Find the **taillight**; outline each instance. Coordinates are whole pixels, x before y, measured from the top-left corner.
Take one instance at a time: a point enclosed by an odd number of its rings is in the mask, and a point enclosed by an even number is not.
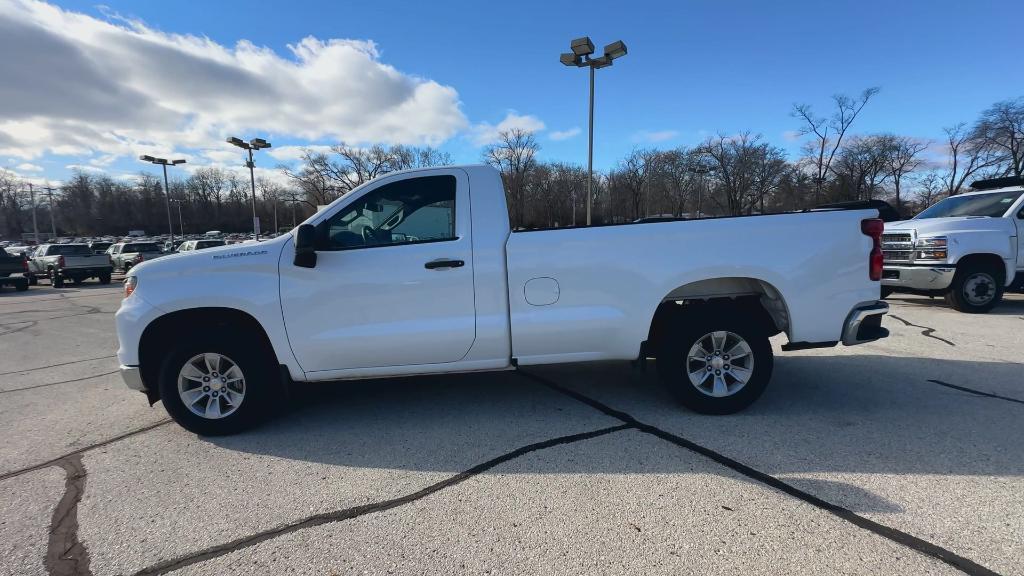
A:
[[[65,266],[65,259],[63,255],[60,255],[58,259],[58,267],[60,268],[64,268]]]
[[[884,222],[880,219],[866,219],[861,221],[861,229],[862,233],[872,238],[873,246],[869,256],[869,278],[873,281],[877,281],[881,279],[882,275],[884,260],[880,239],[884,229]]]

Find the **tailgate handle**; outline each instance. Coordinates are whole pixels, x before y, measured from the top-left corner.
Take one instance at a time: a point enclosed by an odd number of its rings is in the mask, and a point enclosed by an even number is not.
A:
[[[425,263],[425,268],[430,269],[439,269],[456,268],[464,266],[464,261],[460,260],[438,259]]]

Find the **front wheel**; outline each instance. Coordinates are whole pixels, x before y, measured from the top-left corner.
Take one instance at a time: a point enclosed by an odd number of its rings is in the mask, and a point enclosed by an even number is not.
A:
[[[985,313],[989,311],[1001,301],[1004,291],[1002,274],[990,267],[975,265],[968,265],[957,269],[952,283],[945,297],[946,301],[956,310],[967,313]]]
[[[707,310],[681,315],[658,353],[657,366],[661,379],[681,404],[696,412],[706,414],[731,414],[747,408],[763,393],[771,377],[774,359],[767,333],[728,309],[715,307]]]
[[[63,288],[64,284],[64,279],[57,270],[51,269],[49,273],[49,277],[52,287],[57,288]]]
[[[208,436],[234,434],[261,422],[269,415],[280,386],[276,376],[276,367],[267,354],[255,343],[241,334],[212,340],[203,339],[185,344],[167,356],[160,371],[159,384],[160,398],[170,416],[181,426],[194,433]]]

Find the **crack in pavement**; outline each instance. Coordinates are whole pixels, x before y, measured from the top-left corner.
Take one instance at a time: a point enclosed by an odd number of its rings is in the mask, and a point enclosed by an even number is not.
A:
[[[869,519],[841,506],[834,504],[772,476],[699,444],[651,425],[639,421],[630,415],[580,393],[562,386],[546,378],[517,369],[518,374],[590,406],[606,415],[614,417],[631,427],[706,457],[748,478],[785,493],[863,529],[941,561],[972,576],[999,576],[996,572],[938,545]]]
[[[0,331],[0,336],[8,335],[22,331],[37,325],[38,321],[24,321],[20,322],[14,322],[6,324],[0,324],[0,328],[4,331]],[[19,324],[24,324],[24,326],[20,326],[16,328],[9,328]]]
[[[86,481],[86,473],[82,459],[82,453],[77,453],[61,459],[57,463],[65,472],[65,491],[53,513],[49,533],[49,537],[44,564],[50,576],[91,576],[88,550],[78,537],[78,506],[84,492]]]
[[[930,379],[926,381],[939,385],[971,394],[980,396],[993,398],[1015,403],[1024,404],[1024,400],[1003,396],[997,394],[985,392],[978,390],[948,383],[938,380]]]
[[[0,306],[5,305],[14,305],[30,303],[66,300],[104,296],[108,296],[111,294],[115,294],[121,290],[119,289],[115,290],[110,290],[103,293],[78,296],[66,296],[60,295],[55,298],[46,298],[28,299],[6,302],[0,302]]]
[[[141,428],[136,429],[114,437],[84,447],[44,462],[8,472],[0,474],[0,481],[18,476],[52,466],[61,465],[61,462],[72,457],[83,454],[88,451],[114,443],[132,436],[146,432],[171,422],[172,421],[168,418]]]
[[[18,388],[0,390],[0,394],[3,394],[34,389],[62,384],[77,382],[119,373],[120,369],[99,374],[61,381],[34,385]]]
[[[932,335],[936,330],[932,328],[915,324],[912,323],[899,316],[889,313],[888,316],[900,321],[910,327],[922,328],[922,335],[945,343],[951,346],[957,346],[953,342],[937,336]]]
[[[133,576],[156,576],[256,545],[262,542],[303,529],[352,519],[368,514],[390,510],[416,501],[447,488],[454,486],[501,464],[532,452],[556,446],[569,444],[633,428],[629,423],[551,439],[524,446],[477,465],[467,470],[407,495],[391,499],[315,515],[281,526],[266,530],[174,559],[163,561],[136,572]]]
[[[25,373],[30,372],[78,363],[112,358],[116,358],[116,355],[108,355],[99,357],[76,360],[49,365],[5,372],[0,372],[0,376]]]

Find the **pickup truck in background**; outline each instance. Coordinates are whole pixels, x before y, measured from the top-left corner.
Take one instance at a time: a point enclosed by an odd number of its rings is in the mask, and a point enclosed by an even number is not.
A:
[[[326,381],[373,377],[506,370],[547,364],[655,359],[661,378],[683,405],[701,413],[726,414],[746,408],[762,394],[774,369],[770,337],[784,331],[789,341],[784,350],[858,344],[888,335],[880,323],[889,306],[879,300],[882,257],[879,241],[883,225],[876,210],[830,210],[773,215],[538,230],[511,231],[500,173],[485,165],[421,169],[389,174],[362,185],[317,213],[291,233],[258,244],[232,245],[176,255],[132,267],[124,282],[126,296],[116,316],[121,372],[128,386],[162,402],[176,422],[199,434],[230,434],[263,419],[278,402],[289,381]]]
[[[882,280],[883,297],[895,291],[945,297],[948,303],[958,311],[970,313],[986,313],[999,303],[1006,289],[1021,289],[1024,279],[1024,184],[1017,177],[977,181],[971,185],[976,191],[949,197],[929,207],[910,220],[887,223],[882,239],[885,262]]]
[[[89,278],[98,278],[101,284],[111,283],[112,267],[110,259],[106,254],[95,254],[87,244],[45,244],[38,247],[29,261],[29,273],[32,284],[40,277],[48,277],[54,287],[63,287],[65,281],[69,280],[78,284]]]
[[[10,285],[15,287],[19,291],[26,291],[29,287],[29,280],[27,276],[28,268],[27,260],[23,255],[17,254],[10,254],[3,250],[0,250],[0,286]]]
[[[156,242],[120,242],[109,247],[107,252],[115,269],[120,270],[126,273],[134,266],[145,261],[153,260],[167,255]]]

